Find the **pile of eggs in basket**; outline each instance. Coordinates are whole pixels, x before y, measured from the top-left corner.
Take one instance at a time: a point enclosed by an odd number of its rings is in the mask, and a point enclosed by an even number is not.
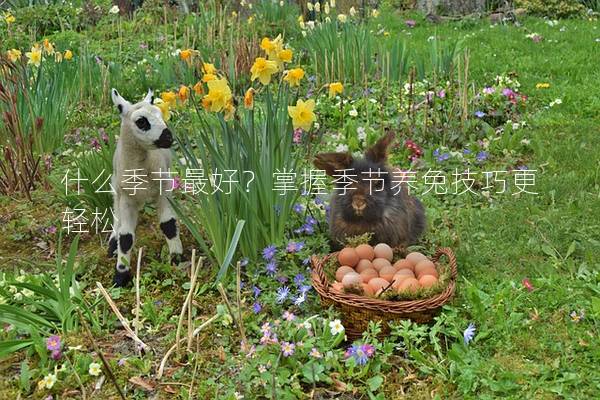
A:
[[[332,289],[342,292],[346,289],[353,289],[352,291],[361,291],[368,296],[377,296],[386,288],[393,284],[388,290],[393,289],[399,293],[414,292],[421,288],[429,288],[438,283],[439,276],[435,264],[424,255],[418,252],[409,253],[406,257],[393,263],[393,251],[389,245],[381,243],[373,247],[367,244],[361,244],[355,248],[346,247],[339,252],[337,258],[340,265],[336,272],[336,281],[332,285]]]

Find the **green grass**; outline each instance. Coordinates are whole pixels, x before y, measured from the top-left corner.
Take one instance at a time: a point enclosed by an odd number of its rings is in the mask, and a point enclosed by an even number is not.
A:
[[[508,194],[495,197],[492,203],[425,196],[423,201],[430,210],[430,227],[426,241],[456,249],[460,276],[457,295],[446,314],[457,320],[457,339],[470,321],[475,323],[479,332],[466,353],[454,352],[449,342],[445,360],[434,360],[427,341],[422,349],[429,362],[402,361],[404,377],[386,375],[386,398],[401,398],[400,386],[409,398],[431,398],[433,392],[441,398],[589,399],[600,397],[600,307],[600,260],[600,131],[600,70],[598,64],[600,30],[597,21],[566,20],[551,28],[542,19],[526,18],[520,28],[511,25],[490,27],[486,21],[444,23],[436,26],[426,24],[420,16],[414,29],[405,28],[404,16],[386,15],[384,24],[391,33],[407,40],[412,48],[425,53],[428,48],[427,38],[435,34],[446,40],[464,39],[464,47],[470,50],[470,77],[482,85],[500,74],[516,72],[524,93],[529,95],[531,112],[525,132],[534,150],[525,163],[538,170],[535,196],[512,196]],[[153,331],[151,339],[161,356],[174,340],[174,329],[186,279],[182,274],[172,274],[160,261],[162,240],[156,227],[141,229],[139,245],[150,249],[143,278],[142,302],[162,301],[159,312],[146,314]],[[34,210],[25,211],[29,205],[0,197],[0,207],[6,220],[0,226],[0,270],[31,269],[46,255],[39,250],[28,256],[40,228],[57,222],[56,205],[38,199]],[[231,360],[219,362],[220,347],[236,353],[236,329],[219,325],[211,327],[199,340],[198,375],[199,391],[209,397],[219,398],[212,388],[224,388]],[[108,283],[112,262],[102,257],[97,240],[89,238],[80,254],[85,267],[81,278],[93,287],[96,280]],[[117,374],[123,384],[132,376],[148,374],[145,364],[157,365],[160,356],[137,357],[123,345],[116,350],[130,355],[131,362]],[[204,319],[208,318],[221,298],[207,286],[197,299]],[[104,307],[99,312],[106,328],[101,344],[110,351],[115,350],[109,334],[115,319]],[[193,367],[172,371],[171,380],[187,383],[192,381]],[[0,397],[15,398],[15,384],[0,378]],[[133,308],[134,292],[121,291],[118,304]],[[571,322],[570,312],[584,309],[586,317],[579,323]],[[15,359],[0,368],[8,377],[15,373]],[[545,38],[538,44],[525,36],[535,31]],[[102,390],[106,399],[116,393],[107,382]],[[520,282],[529,278],[535,289],[529,293]],[[549,82],[549,89],[535,89],[538,82]],[[112,114],[107,104],[102,104],[103,116]],[[548,104],[558,97],[563,103],[550,108]],[[318,307],[315,296],[310,297],[312,310]],[[37,229],[29,228],[32,220],[37,221]],[[140,225],[151,226],[148,217]]]

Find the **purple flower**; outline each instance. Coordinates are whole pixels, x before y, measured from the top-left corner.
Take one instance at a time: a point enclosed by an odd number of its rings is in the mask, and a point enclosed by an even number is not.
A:
[[[141,48],[139,49],[144,49],[142,50],[148,49],[148,44],[144,43],[140,43],[139,47]]]
[[[277,270],[277,262],[274,260],[270,260],[266,265],[266,271],[269,276],[274,276]]]
[[[486,87],[483,89],[483,93],[486,94],[493,94],[495,92],[495,88],[493,87]]]
[[[515,93],[512,89],[508,88],[504,88],[502,91],[502,94],[507,97],[514,96],[515,94]]]
[[[463,333],[463,340],[465,345],[468,345],[473,339],[474,338],[476,329],[474,324],[470,323]]]
[[[105,144],[108,144],[109,142],[109,137],[106,133],[104,129],[105,128],[99,128],[98,132],[100,133],[100,136],[102,140]]]
[[[297,203],[293,207],[294,212],[299,213],[300,213],[304,210],[303,209],[302,205]]]
[[[118,366],[122,366],[125,365],[126,361],[126,359],[124,358],[122,358],[118,360],[117,364]]]
[[[294,354],[295,345],[294,343],[284,342],[281,344],[281,348],[284,356],[287,357],[288,357]]]
[[[317,220],[313,217],[310,215],[308,215],[305,220],[307,224],[312,225],[313,225],[317,224]]]
[[[304,282],[305,278],[303,274],[299,273],[294,278],[294,283],[297,285],[295,286],[299,286]]]
[[[442,90],[440,90],[437,94],[438,97],[441,98],[445,98],[446,96],[446,92],[443,88]]]
[[[290,241],[287,246],[286,249],[288,253],[295,253],[299,251],[304,247],[304,243],[302,242],[298,242]]]
[[[316,205],[323,205],[324,203],[322,199],[318,196],[316,196],[314,201]]]
[[[252,307],[255,314],[257,314],[261,312],[262,308],[261,304],[259,302],[255,302]]]
[[[285,311],[283,314],[283,319],[285,319],[287,321],[292,321],[296,318],[294,314],[288,311]]]
[[[51,335],[46,341],[46,345],[48,350],[53,351],[60,351],[61,347],[61,342],[60,337],[56,335]]]
[[[91,146],[94,150],[98,150],[97,151],[101,149],[101,147],[100,143],[97,138],[92,138],[91,141]]]
[[[436,158],[438,162],[443,162],[449,159],[450,158],[450,154],[448,153],[444,153],[440,154],[439,149],[436,149],[433,154]]]
[[[362,346],[355,344],[353,344],[345,353],[346,358],[353,358],[355,361],[357,365],[365,365],[367,362],[369,357]]]
[[[54,350],[53,352],[52,350],[51,357],[52,359],[57,361],[58,360],[61,358],[61,351],[59,350]]]
[[[312,289],[312,286],[310,285],[300,285],[299,288],[300,293],[303,295],[307,293],[308,291]]]
[[[314,234],[314,229],[313,225],[309,224],[306,224],[302,226],[302,231],[308,235],[310,235]]]
[[[306,257],[308,258],[305,258],[302,262],[303,265],[307,265],[311,262],[311,258],[310,257]]]
[[[255,298],[258,297],[261,293],[261,289],[257,286],[253,286],[253,294]]]
[[[524,165],[521,165],[516,167],[518,168],[516,169],[521,170],[528,170],[528,167]]]
[[[275,245],[269,245],[263,249],[262,254],[263,259],[267,261],[271,260],[275,256],[277,249]]]
[[[375,349],[373,345],[367,344],[363,344],[361,347],[364,352],[368,357],[372,357],[375,353]]]
[[[486,114],[485,112],[477,110],[474,114],[477,118],[483,118]]]
[[[485,151],[479,151],[476,157],[477,161],[482,162],[486,160],[488,156],[488,153]]]
[[[56,226],[53,225],[51,226],[47,228],[46,227],[46,232],[49,234],[55,234],[57,230]]]
[[[406,19],[405,24],[410,28],[414,28],[416,25],[416,21],[411,19],[407,20]]]
[[[286,284],[289,280],[286,276],[278,276],[277,279],[278,282],[282,284]]]
[[[463,149],[463,153],[464,155],[468,155],[471,154],[471,150],[467,149]]]
[[[303,130],[300,128],[298,128],[294,130],[293,135],[293,143],[296,144],[300,144],[302,141],[302,136]]]
[[[290,291],[289,287],[285,286],[278,288],[276,295],[276,299],[277,303],[283,303],[288,297],[290,293]]]

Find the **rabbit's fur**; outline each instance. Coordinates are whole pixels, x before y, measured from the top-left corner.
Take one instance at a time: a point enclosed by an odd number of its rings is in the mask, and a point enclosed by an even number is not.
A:
[[[317,168],[325,170],[327,174],[336,178],[335,189],[331,196],[330,211],[330,235],[335,246],[343,244],[347,238],[372,232],[372,244],[385,243],[391,246],[407,246],[415,243],[425,230],[426,224],[424,209],[420,201],[409,194],[406,185],[392,189],[392,169],[386,165],[389,147],[394,139],[394,134],[390,132],[367,150],[364,158],[354,159],[350,153],[321,153],[316,155],[314,163]],[[350,185],[346,184],[350,179],[340,183],[340,176],[344,174],[355,180]],[[345,185],[347,189],[345,193],[342,189]]]

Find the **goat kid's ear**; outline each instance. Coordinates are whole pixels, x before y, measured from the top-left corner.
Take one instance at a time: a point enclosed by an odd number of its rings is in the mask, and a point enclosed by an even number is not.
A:
[[[148,92],[143,100],[145,102],[150,103],[148,104],[153,104],[154,100],[154,96],[153,91],[152,89],[149,89]]]
[[[349,153],[320,153],[315,156],[314,164],[318,169],[323,170],[330,176],[337,175],[336,170],[343,170],[349,168],[353,161],[352,155]]]
[[[121,116],[125,114],[130,106],[132,105],[120,95],[117,90],[113,88],[111,91],[111,97],[114,104],[117,108]]]
[[[383,163],[387,161],[388,153],[389,148],[393,141],[395,137],[395,133],[392,131],[388,131],[385,136],[379,139],[375,145],[374,145],[365,152],[365,158],[373,162],[379,163]]]

